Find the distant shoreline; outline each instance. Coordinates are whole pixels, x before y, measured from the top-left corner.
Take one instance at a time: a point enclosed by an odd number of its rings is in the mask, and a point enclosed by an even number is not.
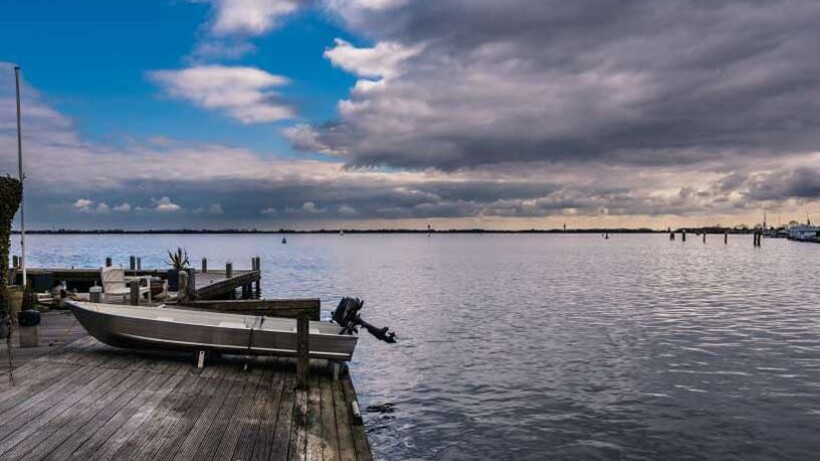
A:
[[[160,229],[138,230],[108,229],[86,230],[70,229],[48,230],[29,230],[25,232],[29,235],[152,235],[165,234],[188,235],[205,235],[224,234],[229,235],[308,234],[425,234],[429,232],[439,234],[589,234],[665,234],[670,231],[645,228],[594,228],[590,229],[538,229],[516,230],[474,229],[419,230],[411,229],[327,229],[305,230],[286,229],[270,230],[244,229]],[[696,228],[674,229],[673,232],[679,233],[685,230],[687,233],[728,234],[749,234],[756,231],[752,229],[737,229],[711,227],[707,228]],[[19,234],[20,230],[14,230],[12,234]]]

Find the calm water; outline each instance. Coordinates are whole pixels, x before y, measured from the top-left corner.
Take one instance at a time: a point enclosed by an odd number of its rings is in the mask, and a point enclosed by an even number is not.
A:
[[[364,297],[366,318],[398,330],[401,343],[391,346],[363,336],[351,369],[363,406],[371,409],[364,417],[376,457],[389,460],[428,459],[817,459],[820,439],[820,245],[764,240],[762,249],[753,248],[751,237],[731,236],[728,246],[715,236],[705,245],[691,235],[688,243],[668,241],[665,235],[614,236],[606,241],[595,235],[456,235],[332,236],[298,235],[282,245],[276,236],[30,236],[30,265],[97,267],[109,255],[126,265],[130,254],[142,256],[144,267],[161,265],[165,248],[185,246],[195,261],[206,255],[215,268],[231,257],[236,268],[249,267],[251,256],[263,256],[264,295],[282,297],[320,296],[329,311],[343,294]]]

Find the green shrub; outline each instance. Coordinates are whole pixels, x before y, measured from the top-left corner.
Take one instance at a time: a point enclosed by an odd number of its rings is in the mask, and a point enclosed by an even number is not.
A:
[[[22,183],[17,179],[6,176],[0,176],[0,261],[2,265],[0,272],[0,319],[4,319],[8,316],[9,302],[6,288],[8,283],[8,265],[10,242],[11,224],[22,200]]]

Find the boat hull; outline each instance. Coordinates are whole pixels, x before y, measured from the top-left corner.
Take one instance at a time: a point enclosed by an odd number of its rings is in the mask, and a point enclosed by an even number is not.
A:
[[[290,319],[273,319],[266,325],[267,318],[239,315],[203,313],[173,309],[144,308],[149,315],[128,315],[140,308],[109,306],[103,309],[99,305],[73,302],[67,302],[78,321],[97,340],[114,347],[137,349],[154,349],[180,351],[193,351],[206,350],[229,354],[295,356],[297,339],[295,328],[296,322]],[[313,358],[347,361],[351,360],[358,336],[350,335],[319,333],[317,322],[311,322],[309,341],[309,356]],[[268,326],[275,322],[276,330]],[[326,324],[322,329],[327,330]],[[120,315],[118,309],[123,311]]]

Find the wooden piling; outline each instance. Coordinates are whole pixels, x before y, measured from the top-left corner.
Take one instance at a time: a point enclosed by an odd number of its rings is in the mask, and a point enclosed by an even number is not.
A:
[[[684,230],[680,233],[682,234],[681,236],[682,242],[686,242],[686,231]]]
[[[704,232],[702,238],[703,243],[705,244],[706,242],[706,232]]]
[[[675,239],[675,233],[670,231],[669,236],[670,241],[674,241]]]
[[[232,262],[226,262],[226,266],[225,271],[226,275],[226,279],[229,279],[233,277],[233,267]]]
[[[188,297],[189,289],[189,280],[188,278],[189,274],[185,271],[180,271],[178,275],[179,279],[178,284],[178,298],[180,302],[187,301]]]
[[[724,244],[728,244],[728,232],[724,232]]]
[[[111,257],[107,257],[105,261],[105,267],[111,267],[112,265],[112,259]]]
[[[136,257],[132,255],[132,256],[129,257],[129,267],[132,271],[136,270]]]
[[[241,299],[246,300],[250,298],[251,290],[249,285],[242,285],[241,290]]]
[[[13,269],[14,267],[15,269],[20,267],[20,257],[15,255],[14,255],[12,259],[13,260],[12,265]]]
[[[137,257],[136,264],[137,271],[142,270],[141,259],[141,257]]]
[[[133,306],[138,306],[140,302],[140,282],[135,280],[130,283],[130,304]]]
[[[302,315],[297,320],[297,389],[307,389],[309,369],[309,320],[306,315]]]
[[[201,267],[201,271],[203,274],[207,273],[208,267],[208,263],[207,258],[203,257],[202,260]]]

